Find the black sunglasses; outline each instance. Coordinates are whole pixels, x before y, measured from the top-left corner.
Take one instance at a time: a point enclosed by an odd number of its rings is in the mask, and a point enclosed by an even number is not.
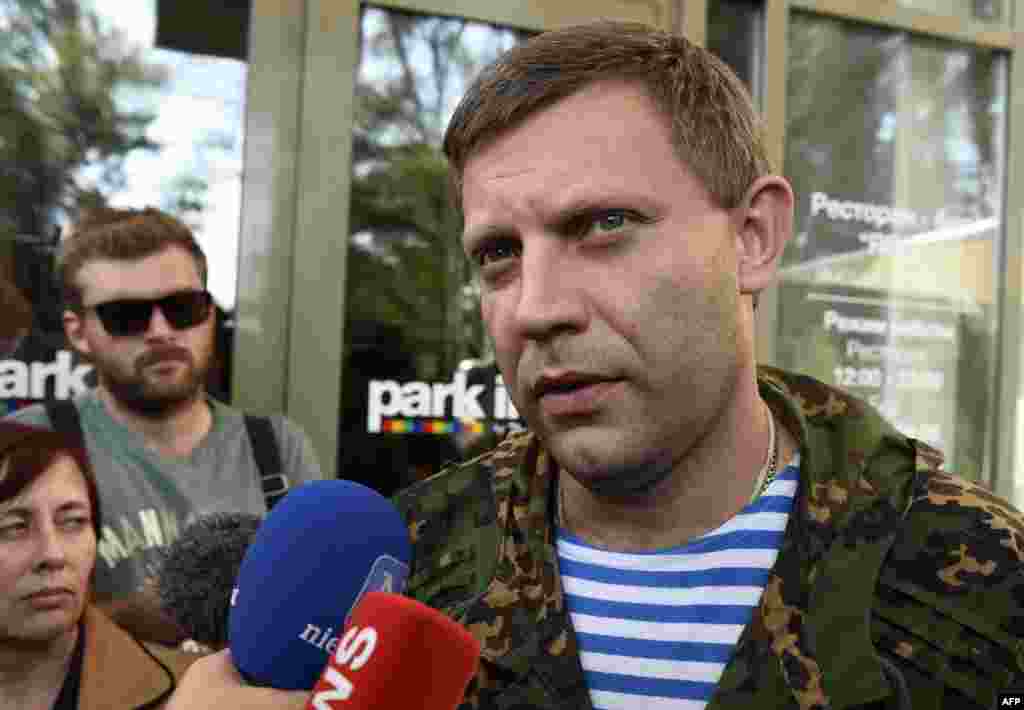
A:
[[[205,321],[209,316],[212,304],[211,294],[205,290],[182,290],[157,299],[118,299],[85,307],[95,311],[106,331],[113,336],[136,336],[145,332],[150,325],[154,307],[158,307],[170,325],[179,330],[193,327]]]

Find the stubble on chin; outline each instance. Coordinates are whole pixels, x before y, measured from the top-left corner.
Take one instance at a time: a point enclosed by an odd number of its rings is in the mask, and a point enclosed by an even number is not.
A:
[[[669,464],[660,464],[653,462],[629,464],[623,462],[596,467],[563,467],[564,470],[576,471],[569,474],[596,497],[611,502],[625,503],[649,497],[662,487],[664,483],[673,473],[673,467]]]
[[[88,358],[96,369],[99,382],[114,401],[127,410],[141,416],[157,419],[186,406],[202,396],[215,360],[214,334],[212,330],[205,335],[210,339],[195,349],[180,345],[154,346],[145,353],[136,357],[129,367],[115,360],[93,356]],[[171,380],[151,370],[166,358],[185,365]]]
[[[649,442],[639,442],[632,438],[635,432],[583,431],[547,432],[539,435],[540,440],[565,474],[569,475],[596,497],[607,501],[624,503],[648,497],[656,492],[673,473],[672,454]]]
[[[123,407],[136,414],[152,418],[159,418],[184,406],[199,397],[204,389],[207,373],[198,371],[191,359],[187,364],[186,370],[174,382],[161,382],[146,372],[144,368],[138,369],[128,376],[109,371],[99,373],[101,382],[111,397]]]

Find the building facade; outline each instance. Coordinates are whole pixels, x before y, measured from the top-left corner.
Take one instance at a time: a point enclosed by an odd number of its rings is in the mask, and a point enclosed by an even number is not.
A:
[[[447,191],[440,136],[467,82],[496,55],[537,31],[601,17],[641,21],[682,34],[718,53],[747,82],[764,115],[772,161],[792,181],[797,197],[795,235],[783,258],[779,284],[762,295],[757,314],[759,360],[815,375],[868,399],[903,430],[944,449],[949,468],[1024,504],[1024,429],[1021,332],[1024,121],[1024,73],[1019,67],[1024,21],[1012,0],[530,0],[513,4],[488,0],[233,0],[213,5],[192,0],[148,0],[130,11],[116,0],[10,0],[0,19],[12,40],[0,53],[0,87],[13,108],[0,136],[0,273],[32,307],[31,326],[0,329],[0,399],[9,410],[46,396],[71,397],[90,377],[62,341],[51,275],[53,249],[77,207],[103,201],[119,207],[156,204],[190,221],[211,258],[211,289],[221,308],[222,359],[211,389],[249,411],[284,411],[310,432],[325,470],[390,492],[523,426],[493,364]]]

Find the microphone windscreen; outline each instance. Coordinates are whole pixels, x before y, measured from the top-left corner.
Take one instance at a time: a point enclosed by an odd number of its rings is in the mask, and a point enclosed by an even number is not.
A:
[[[261,522],[260,516],[244,513],[213,513],[200,516],[184,528],[178,538],[161,553],[156,576],[156,590],[162,611],[177,623],[192,640],[214,649],[221,649],[227,645],[230,600],[241,562]]]
[[[442,613],[415,600],[395,594],[372,592],[362,598],[351,615],[342,637],[307,704],[307,710],[405,710],[412,707],[421,710],[451,710],[459,705],[479,665],[481,647],[479,641],[462,626]]]
[[[293,489],[275,505],[258,530],[240,567],[235,598],[229,617],[229,643],[233,660],[242,676],[251,684],[289,690],[312,689],[351,609],[364,593],[375,590],[402,593],[409,571],[411,547],[404,519],[389,501],[371,488],[345,480],[311,481]]]

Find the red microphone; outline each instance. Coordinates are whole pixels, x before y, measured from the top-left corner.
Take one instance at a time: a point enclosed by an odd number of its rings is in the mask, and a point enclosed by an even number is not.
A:
[[[307,705],[305,710],[407,710],[413,708],[425,710],[452,710],[461,702],[466,688],[478,668],[481,644],[462,626],[440,612],[410,598],[389,592],[368,592],[354,608]]]

